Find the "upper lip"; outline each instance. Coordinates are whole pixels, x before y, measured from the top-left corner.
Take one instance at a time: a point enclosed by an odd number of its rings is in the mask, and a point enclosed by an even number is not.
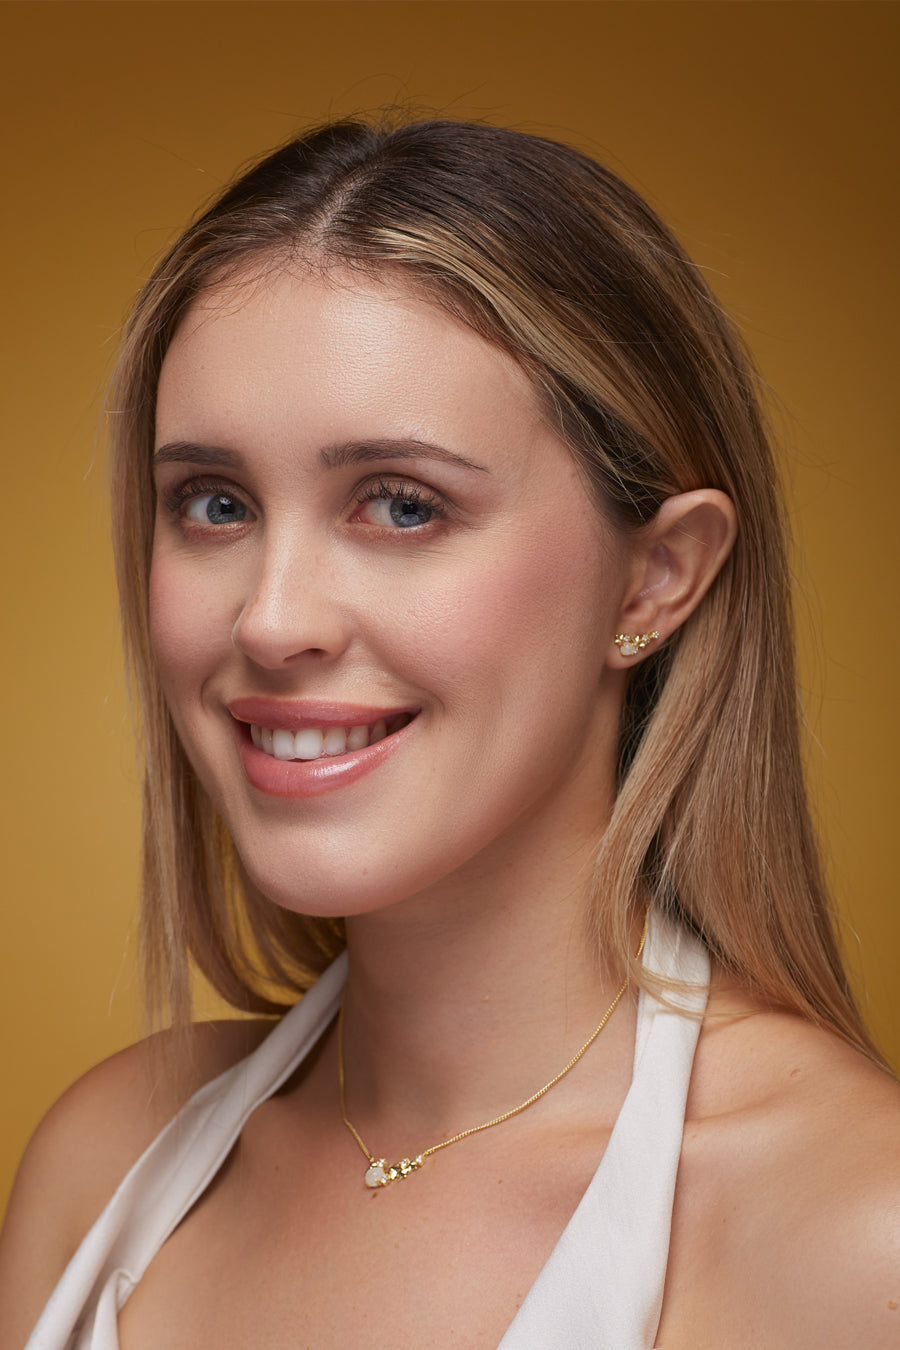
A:
[[[285,700],[248,696],[233,699],[226,704],[227,709],[236,720],[263,728],[297,731],[307,728],[349,727],[367,725],[405,713],[415,715],[419,710],[416,706],[404,705],[377,706],[309,700]]]

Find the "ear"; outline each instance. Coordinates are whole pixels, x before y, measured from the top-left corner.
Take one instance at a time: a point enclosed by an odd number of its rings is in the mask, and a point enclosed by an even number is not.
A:
[[[658,636],[645,644],[648,655],[686,620],[702,599],[732,549],[738,531],[735,507],[727,495],[715,489],[701,489],[668,498],[648,525],[637,535],[631,583],[621,611],[618,632],[640,639],[658,632]],[[607,662],[617,670],[635,664],[643,653],[612,646]]]

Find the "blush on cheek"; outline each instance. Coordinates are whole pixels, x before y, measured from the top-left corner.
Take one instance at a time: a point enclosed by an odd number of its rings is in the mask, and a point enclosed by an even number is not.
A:
[[[417,666],[427,659],[445,688],[457,681],[464,684],[495,664],[501,670],[510,666],[512,650],[546,665],[548,649],[599,651],[596,634],[616,622],[605,588],[597,587],[600,546],[583,529],[576,538],[564,537],[555,548],[521,547],[521,540],[512,540],[508,552],[483,560],[483,565],[444,578],[426,594],[419,592],[406,629],[409,651],[417,650]]]

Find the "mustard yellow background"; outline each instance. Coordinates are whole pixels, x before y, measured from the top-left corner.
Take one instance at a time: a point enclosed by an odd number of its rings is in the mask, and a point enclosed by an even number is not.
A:
[[[4,900],[0,930],[1,1057],[0,1192],[39,1115],[72,1078],[141,1031],[133,961],[137,839],[136,781],[120,670],[106,516],[101,402],[122,315],[158,251],[243,160],[286,138],[302,123],[400,101],[457,118],[475,116],[564,139],[604,159],[647,195],[707,269],[777,393],[798,549],[799,616],[811,773],[853,969],[879,1040],[900,1064],[900,1017],[896,976],[900,930],[894,887],[897,633],[896,266],[898,208],[895,171],[898,9],[885,3],[202,3],[8,3],[1,6],[4,282],[2,491],[3,597]]]

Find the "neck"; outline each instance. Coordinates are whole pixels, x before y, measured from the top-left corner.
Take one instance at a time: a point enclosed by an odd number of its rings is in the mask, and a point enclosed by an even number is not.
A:
[[[594,1031],[622,984],[621,961],[604,959],[588,939],[591,847],[557,856],[549,840],[538,868],[535,850],[528,850],[528,863],[489,871],[474,869],[402,904],[348,920],[349,973],[344,1005],[347,1112],[377,1154],[393,1147],[413,1152],[514,1108],[558,1074]],[[553,1108],[571,1112],[581,1097],[593,1103],[628,1084],[633,1052],[634,1004],[628,995],[576,1069],[552,1089]]]

